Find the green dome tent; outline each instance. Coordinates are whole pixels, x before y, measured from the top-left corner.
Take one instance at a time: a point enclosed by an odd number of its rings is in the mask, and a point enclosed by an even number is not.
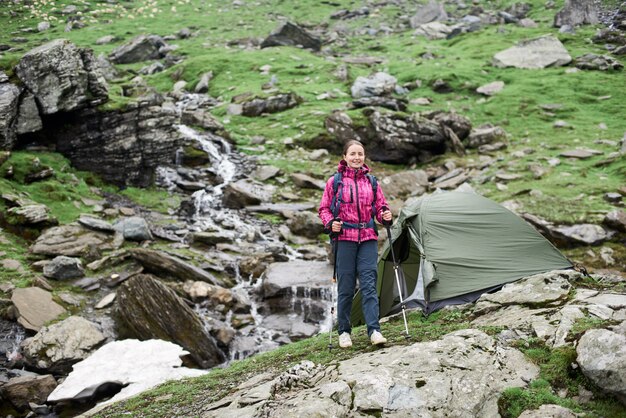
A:
[[[403,208],[391,229],[393,246],[405,284],[403,296],[406,307],[420,307],[428,314],[447,305],[474,302],[484,293],[498,289],[505,284],[532,275],[552,270],[572,268],[572,263],[561,254],[554,246],[525,221],[496,202],[475,194],[462,192],[443,192],[426,196]],[[377,286],[380,305],[380,318],[401,311],[390,246],[387,239],[378,263],[378,281]],[[361,295],[357,291],[352,310],[352,321],[354,325],[363,323],[361,308]]]

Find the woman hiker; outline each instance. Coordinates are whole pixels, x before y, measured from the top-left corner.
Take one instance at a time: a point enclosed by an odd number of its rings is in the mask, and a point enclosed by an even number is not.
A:
[[[379,317],[379,304],[376,290],[377,274],[378,236],[375,224],[375,219],[380,223],[391,222],[392,216],[382,191],[375,178],[369,174],[369,169],[365,162],[365,150],[363,144],[355,140],[350,140],[344,145],[343,158],[339,163],[338,172],[327,181],[318,212],[326,231],[335,237],[334,241],[338,282],[338,291],[337,310],[339,341],[340,348],[352,347],[350,318],[357,276],[359,280],[362,297],[362,307],[368,334],[372,344],[377,345],[385,344],[386,340],[380,332]]]

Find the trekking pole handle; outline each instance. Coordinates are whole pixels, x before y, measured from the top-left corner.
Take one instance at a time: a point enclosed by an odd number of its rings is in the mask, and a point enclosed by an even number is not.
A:
[[[392,220],[387,221],[387,220],[382,219],[382,223],[388,230],[390,225],[391,227],[392,223]],[[389,210],[391,209],[387,206],[382,206],[381,210],[384,212]]]

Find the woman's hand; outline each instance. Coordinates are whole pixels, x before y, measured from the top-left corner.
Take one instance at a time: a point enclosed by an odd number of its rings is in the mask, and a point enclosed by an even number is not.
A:
[[[387,222],[391,222],[392,218],[392,214],[390,210],[386,210],[382,212],[382,217],[383,221]]]
[[[331,229],[333,233],[338,233],[341,231],[342,223],[341,221],[333,221],[332,223],[332,227]]]

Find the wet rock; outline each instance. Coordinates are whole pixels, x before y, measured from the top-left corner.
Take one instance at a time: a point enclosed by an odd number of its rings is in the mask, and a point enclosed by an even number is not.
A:
[[[205,282],[197,281],[186,281],[184,284],[183,289],[191,299],[196,302],[208,299],[211,303],[211,306],[223,305],[225,309],[229,309],[238,301],[231,290],[222,287],[209,284]]]
[[[261,203],[270,201],[275,191],[275,186],[265,184],[248,179],[244,179],[229,184],[224,188],[224,192],[222,200],[224,205],[229,208],[241,208],[252,205],[257,205]]]
[[[29,51],[21,59],[15,69],[16,74],[36,99],[40,110],[44,114],[53,114],[59,112],[67,112],[90,106],[94,106],[103,103],[108,100],[107,84],[99,71],[96,67],[93,52],[89,49],[78,48],[68,40],[62,39],[56,39]]]
[[[202,109],[198,109],[196,110],[186,110],[182,112],[181,118],[181,122],[187,125],[198,126],[204,129],[212,132],[219,131],[224,129],[223,125],[213,116],[209,112]]]
[[[626,334],[619,333],[604,329],[593,329],[586,332],[580,339],[576,348],[577,356],[577,361],[584,375],[605,391],[615,395],[620,401],[626,405]]]
[[[285,22],[271,33],[261,44],[261,48],[280,46],[300,46],[306,49],[311,49],[314,51],[318,51],[321,49],[322,41],[318,38],[314,36],[301,27],[295,24],[289,22]]]
[[[41,404],[45,403],[48,396],[57,387],[57,383],[53,376],[49,374],[47,375],[30,375],[14,377],[0,387],[0,393],[3,399],[7,400],[11,405],[19,411],[28,411],[30,403]]]
[[[591,25],[599,23],[596,7],[596,3],[583,0],[566,0],[563,9],[557,12],[554,19],[554,27],[560,27],[567,25],[573,27],[585,24],[591,24]]]
[[[105,337],[93,323],[81,317],[75,316],[70,317],[55,324],[41,328],[35,336],[25,341],[23,345],[23,351],[28,363],[39,370],[45,370],[57,374],[68,374],[72,369],[72,365],[88,357],[94,349],[105,341]]]
[[[45,277],[58,280],[63,280],[75,278],[79,278],[84,276],[84,270],[80,259],[66,256],[57,256],[44,266],[43,273]]]
[[[519,42],[517,45],[494,55],[493,60],[493,65],[500,68],[511,67],[526,69],[532,69],[563,66],[568,64],[573,60],[563,45],[557,38],[552,35],[547,35],[541,37]]]
[[[332,273],[332,266],[325,262],[321,262],[294,261],[283,263],[272,263],[267,270],[265,278],[262,288],[263,295],[265,299],[279,297],[289,297],[293,292],[293,288],[297,292],[299,288],[317,289],[316,292],[320,293],[322,289],[328,288],[333,285],[331,281]]]
[[[117,292],[117,309],[118,319],[125,335],[143,340],[154,339],[161,339],[181,345],[184,349],[189,351],[193,363],[202,368],[208,368],[222,363],[225,359],[224,353],[219,349],[197,314],[172,290],[150,275],[139,275],[131,278],[121,285]]]
[[[52,300],[52,293],[36,287],[31,287],[27,288],[18,288],[12,291],[11,302],[13,303],[14,313],[19,324],[28,330],[37,331],[45,324],[56,319],[66,312],[64,308]]]
[[[55,402],[74,399],[78,402],[93,399],[101,388],[110,387],[113,381],[119,388],[119,392],[100,405],[108,404],[131,397],[167,381],[204,375],[207,371],[190,369],[182,366],[181,357],[188,353],[178,345],[169,342],[158,340],[141,341],[130,339],[110,343],[100,348],[88,358],[74,365],[73,371],[67,377],[48,397],[49,402]]]
[[[165,55],[160,52],[160,49],[166,45],[164,41],[160,36],[154,35],[139,35],[131,40],[130,42],[113,50],[109,56],[109,59],[116,64],[127,64],[162,58]]]
[[[204,244],[213,246],[220,243],[224,243],[233,242],[235,238],[234,234],[227,231],[204,231],[202,232],[193,232],[191,235],[191,243],[197,243]]]
[[[123,236],[120,234],[113,234],[89,230],[75,223],[65,225],[48,229],[41,234],[30,248],[30,252],[34,254],[54,256],[60,255],[80,257],[88,253],[91,247],[98,248],[100,251],[113,250],[120,248],[123,243]]]
[[[140,263],[146,271],[168,278],[173,278],[180,281],[190,280],[207,282],[215,285],[219,285],[216,278],[209,273],[176,257],[163,252],[141,248],[135,248],[129,251],[129,254]]]

